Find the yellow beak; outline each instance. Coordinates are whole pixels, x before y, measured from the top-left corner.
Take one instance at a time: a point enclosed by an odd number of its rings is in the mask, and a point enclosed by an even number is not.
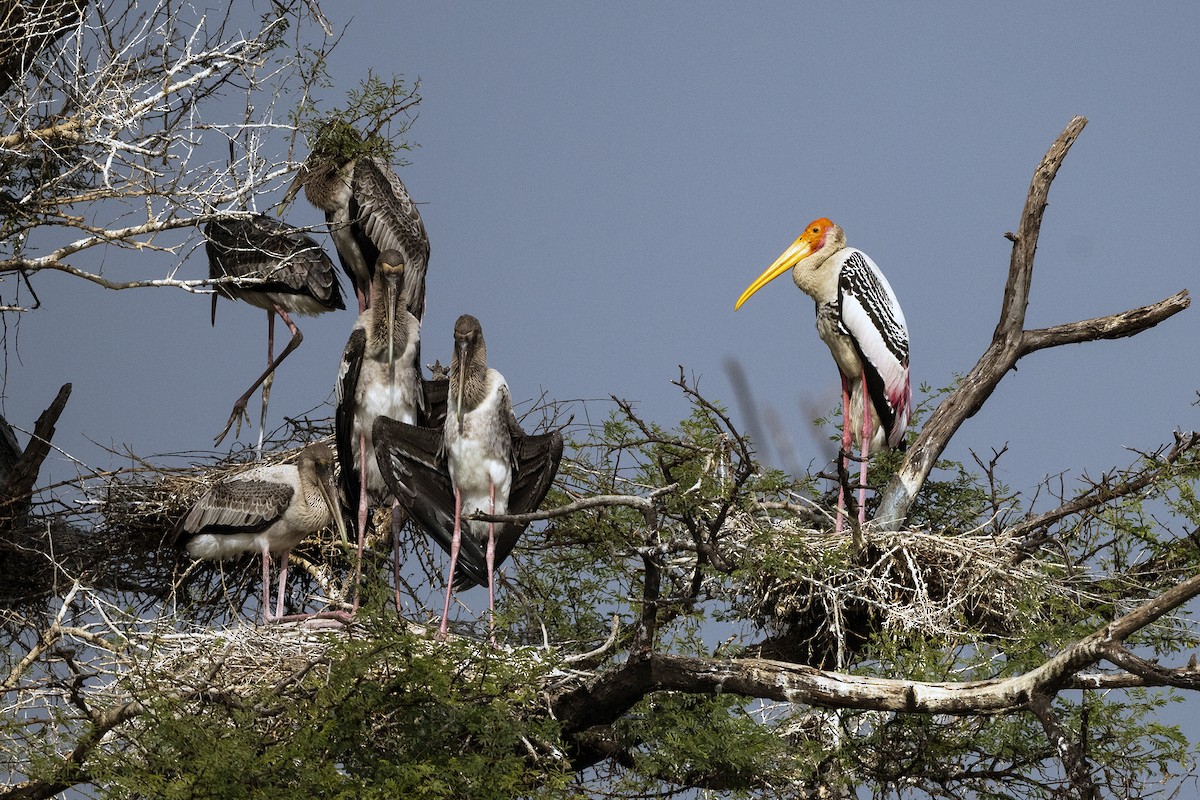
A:
[[[744,291],[735,304],[735,311],[739,309],[746,300],[765,285],[794,267],[800,261],[812,253],[811,243],[807,240],[805,236],[801,236],[786,250]]]

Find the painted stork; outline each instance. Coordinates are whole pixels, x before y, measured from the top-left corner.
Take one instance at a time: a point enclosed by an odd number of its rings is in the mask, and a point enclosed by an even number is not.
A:
[[[195,559],[218,560],[245,553],[262,553],[263,608],[266,623],[282,618],[289,554],[295,544],[332,524],[336,525],[343,542],[346,538],[334,482],[334,452],[324,443],[313,443],[302,450],[294,464],[258,466],[210,488],[176,526],[177,535],[187,535],[187,552]],[[269,571],[271,554],[277,554],[281,560],[276,608],[273,617],[270,611]]]
[[[346,123],[330,122],[322,129],[308,158],[300,168],[296,178],[284,197],[283,205],[289,204],[302,186],[311,204],[323,211],[343,267],[357,295],[360,313],[370,304],[371,280],[380,251],[392,249],[401,253],[405,267],[406,307],[419,320],[423,318],[425,303],[425,280],[430,252],[429,240],[421,216],[402,181],[385,161],[376,157],[347,155],[362,150],[362,138]]]
[[[811,222],[793,244],[745,290],[735,304],[735,310],[763,286],[790,269],[796,286],[816,300],[816,329],[832,353],[841,375],[843,414],[842,444],[839,454],[839,474],[843,469],[853,441],[861,446],[859,478],[859,524],[864,524],[867,464],[870,450],[884,445],[893,448],[903,445],[912,402],[909,372],[909,337],[905,318],[894,293],[881,271],[864,252],[847,246],[843,229],[825,217]],[[845,501],[844,487],[839,486],[836,532],[842,531]],[[864,398],[869,398],[868,413],[864,413]]]
[[[472,585],[487,585],[490,611],[494,611],[493,573],[508,557],[526,526],[508,523],[498,524],[462,519],[471,513],[518,514],[536,511],[551,486],[562,455],[564,441],[558,430],[535,436],[526,435],[513,413],[508,387],[501,373],[487,367],[482,329],[477,319],[465,314],[456,321],[446,417],[443,429],[416,427],[386,418],[376,420],[374,434],[377,460],[385,481],[419,526],[450,554],[451,561],[440,634],[446,635],[452,591]]]
[[[371,302],[360,314],[344,350],[336,388],[335,435],[342,487],[348,504],[357,504],[357,563],[355,577],[356,597],[370,504],[385,503],[391,496],[377,466],[372,435],[374,419],[385,415],[411,424],[424,423],[426,406],[419,363],[419,321],[406,309],[404,292],[407,275],[404,257],[399,251],[388,249],[379,255],[371,286]],[[398,509],[393,509],[393,560],[398,570]]]
[[[304,232],[270,216],[256,214],[249,217],[226,217],[212,220],[204,228],[210,278],[261,278],[264,282],[240,286],[230,283],[218,285],[212,299],[211,322],[215,325],[217,295],[244,301],[267,311],[268,321],[267,368],[235,403],[228,421],[214,443],[219,445],[236,421],[239,434],[249,397],[262,384],[263,391],[258,452],[261,457],[263,427],[274,370],[303,341],[303,335],[288,313],[312,315],[345,308],[333,263],[318,243]],[[273,358],[274,316],[279,315],[293,336],[278,357]]]

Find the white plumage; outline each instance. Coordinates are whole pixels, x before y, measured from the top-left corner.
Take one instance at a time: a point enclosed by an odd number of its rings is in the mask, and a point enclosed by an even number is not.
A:
[[[912,405],[909,371],[909,338],[906,320],[893,290],[875,263],[864,252],[847,246],[842,228],[824,217],[811,222],[800,237],[744,291],[735,306],[735,310],[764,285],[790,269],[796,286],[816,300],[817,331],[829,348],[841,375],[843,403],[843,444],[839,459],[842,463],[852,441],[861,446],[859,521],[865,523],[865,496],[867,461],[871,448],[887,445],[894,448],[902,445]],[[840,486],[836,530],[842,529],[844,494]]]

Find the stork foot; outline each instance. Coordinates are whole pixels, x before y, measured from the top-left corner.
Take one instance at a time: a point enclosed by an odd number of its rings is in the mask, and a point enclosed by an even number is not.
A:
[[[228,420],[220,434],[215,437],[214,442],[214,446],[219,446],[236,422],[235,440],[240,435],[243,419],[249,427],[250,419],[247,410],[247,401],[244,399],[239,399],[235,404]]]

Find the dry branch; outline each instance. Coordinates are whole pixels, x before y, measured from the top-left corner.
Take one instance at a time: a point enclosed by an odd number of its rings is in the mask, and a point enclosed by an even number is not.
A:
[[[1055,693],[1072,685],[1078,672],[1108,658],[1113,646],[1200,594],[1200,576],[1193,576],[1071,645],[1036,669],[1011,678],[957,682],[925,682],[825,671],[797,664],[761,659],[711,659],[660,653],[635,654],[626,664],[553,698],[553,712],[570,734],[616,721],[644,696],[657,691],[723,693],[823,707],[931,714],[974,715],[1010,712],[1026,708],[1034,695]]]
[[[959,426],[981,408],[998,384],[1022,356],[1039,349],[1066,344],[1136,335],[1188,307],[1190,299],[1186,290],[1154,304],[1108,316],[1036,330],[1025,330],[1024,326],[1038,237],[1051,183],[1071,147],[1088,120],[1077,115],[1052,144],[1033,175],[1017,234],[1007,234],[1013,243],[1009,273],[1004,292],[1000,317],[989,347],[951,395],[940,404],[908,450],[907,457],[883,493],[875,520],[887,530],[900,529],[922,485]]]

